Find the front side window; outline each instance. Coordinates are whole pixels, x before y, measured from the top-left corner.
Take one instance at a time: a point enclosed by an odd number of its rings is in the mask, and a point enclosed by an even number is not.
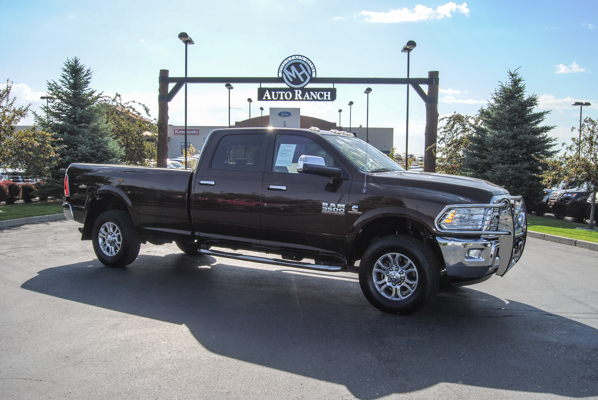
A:
[[[288,173],[297,173],[297,163],[300,156],[305,155],[319,156],[323,158],[326,166],[333,167],[337,166],[331,155],[312,139],[303,136],[293,135],[278,135],[276,139],[273,162],[272,168],[273,172]]]
[[[264,134],[238,134],[224,136],[219,142],[213,157],[211,165],[211,169],[224,170],[249,171],[261,171],[260,158],[266,135]]]

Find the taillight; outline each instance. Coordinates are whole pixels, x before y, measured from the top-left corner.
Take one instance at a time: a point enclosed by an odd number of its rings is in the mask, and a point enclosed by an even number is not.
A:
[[[65,173],[64,184],[64,193],[65,197],[68,197],[69,195],[69,184],[68,177],[67,173]]]

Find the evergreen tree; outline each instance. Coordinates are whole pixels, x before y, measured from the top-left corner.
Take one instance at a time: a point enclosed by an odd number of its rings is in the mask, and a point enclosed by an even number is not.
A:
[[[67,60],[64,64],[59,82],[53,81],[48,82],[48,95],[55,99],[50,104],[42,107],[42,115],[36,115],[36,120],[45,131],[52,132],[57,140],[56,156],[56,167],[52,172],[51,179],[41,191],[49,195],[58,195],[61,191],[64,170],[72,163],[119,163],[122,153],[117,141],[112,138],[110,127],[102,118],[102,112],[100,104],[101,94],[90,88],[92,72],[81,63],[77,57]]]
[[[546,167],[546,159],[557,152],[552,150],[556,140],[546,134],[555,127],[541,125],[549,111],[535,112],[534,108],[538,105],[537,95],[526,96],[524,83],[517,70],[508,71],[509,79],[507,84],[501,84],[486,108],[480,109],[481,124],[475,126],[475,133],[470,139],[470,146],[465,150],[464,170],[469,175],[487,180],[504,187],[513,195],[522,195],[529,210],[533,210],[542,197],[542,174]]]
[[[110,127],[101,117],[102,113],[100,102],[102,94],[95,91],[89,87],[91,82],[92,72],[81,63],[76,57],[65,62],[59,82],[54,81],[48,82],[48,94],[55,98],[53,102],[42,108],[47,118],[41,120],[39,124],[47,130],[54,133],[61,142],[59,150],[59,168],[65,168],[72,163],[78,162],[93,163],[118,163],[122,154],[117,142],[112,138]]]

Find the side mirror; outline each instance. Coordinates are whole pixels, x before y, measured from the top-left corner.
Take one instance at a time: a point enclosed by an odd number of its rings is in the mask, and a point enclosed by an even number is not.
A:
[[[340,168],[332,167],[327,167],[323,158],[318,156],[303,155],[299,157],[297,165],[297,172],[302,173],[318,175],[327,177],[332,178],[340,178],[342,175],[342,171]]]

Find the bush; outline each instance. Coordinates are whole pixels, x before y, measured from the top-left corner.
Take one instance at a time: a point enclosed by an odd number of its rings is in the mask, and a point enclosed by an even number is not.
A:
[[[586,216],[587,202],[584,200],[580,201],[574,201],[569,204],[567,208],[567,215],[572,217],[575,222],[580,223],[584,223]]]
[[[25,184],[21,185],[21,196],[25,203],[31,203],[33,199],[37,196],[37,188],[32,184],[26,183],[28,184]]]
[[[2,183],[1,185],[0,183],[0,202],[6,201],[8,198],[8,189],[6,184]]]
[[[551,210],[556,219],[563,220],[565,217],[567,213],[567,206],[568,205],[563,202],[556,202],[556,203],[552,205]]]
[[[535,207],[535,214],[538,216],[544,216],[546,212],[550,211],[550,207],[547,203],[543,202],[539,202]]]
[[[10,182],[7,187],[8,189],[8,196],[6,200],[6,204],[13,204],[18,200],[19,200],[21,193],[21,189],[19,185],[13,182]]]
[[[46,179],[43,184],[42,182],[35,184],[37,191],[37,195],[40,201],[47,200],[48,197],[51,196],[55,198],[62,198],[64,195],[64,190],[63,181],[54,181],[50,179]]]

